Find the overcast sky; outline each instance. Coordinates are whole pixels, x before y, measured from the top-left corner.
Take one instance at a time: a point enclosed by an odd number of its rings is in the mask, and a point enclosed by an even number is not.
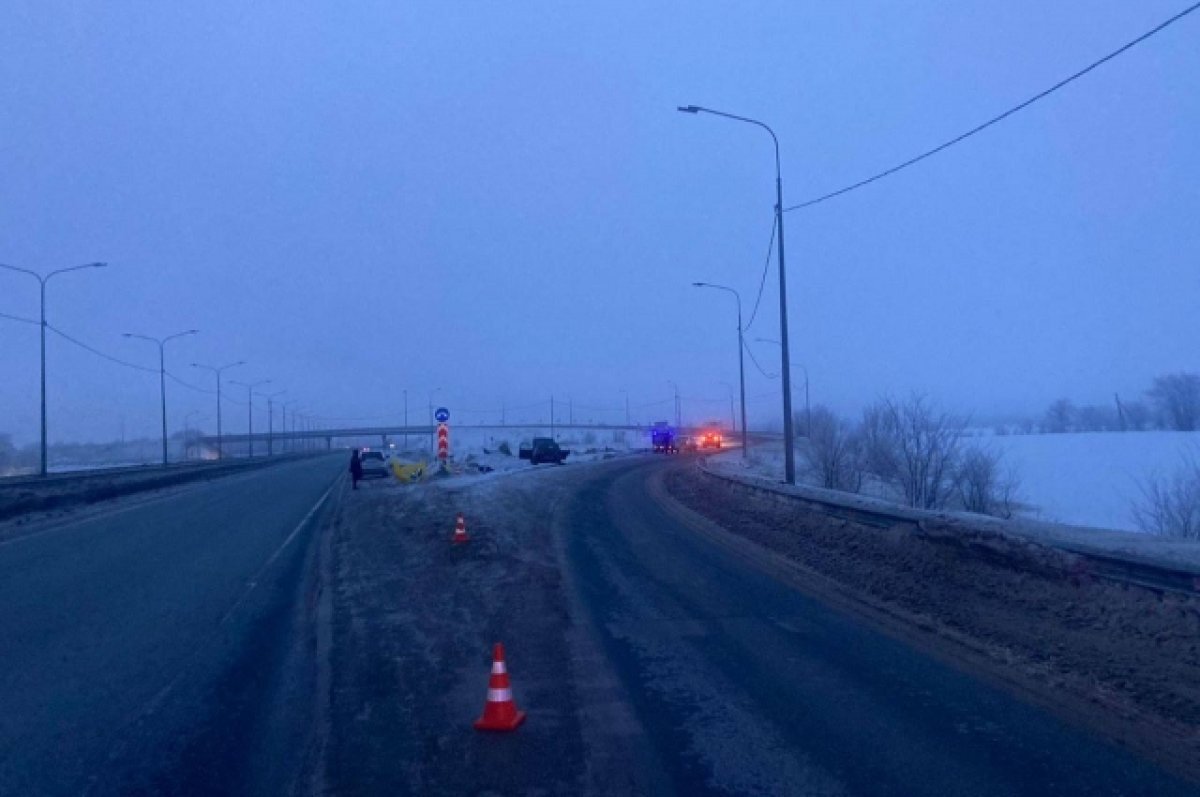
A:
[[[229,378],[266,379],[317,416],[401,418],[406,388],[413,422],[424,421],[430,391],[462,421],[497,418],[499,408],[573,397],[577,418],[621,420],[626,390],[638,420],[668,417],[673,379],[692,418],[728,415],[727,387],[738,379],[733,298],[689,286],[700,279],[739,289],[748,319],[754,307],[772,223],[774,167],[769,136],[752,126],[677,113],[676,105],[697,103],[768,121],[781,138],[786,205],[835,189],[936,144],[1037,92],[1183,8],[1184,0],[1040,2],[521,3],[61,2],[9,0],[0,15],[0,262],[43,270],[103,259],[111,268],[65,275],[49,283],[49,323],[114,356],[155,367],[156,349],[121,332],[163,335],[196,326],[202,334],[168,345],[168,370],[207,389],[214,378],[188,365],[246,360]],[[1200,14],[1194,15],[1031,109],[899,176],[785,218],[793,360],[809,368],[812,399],[852,412],[880,394],[920,390],[963,412],[1036,412],[1062,394],[1086,403],[1136,395],[1160,372],[1196,368],[1200,321]],[[158,425],[157,375],[115,366],[52,335],[48,345],[51,440],[153,435]],[[0,318],[0,428],[27,442],[37,437],[38,328]],[[778,372],[778,348],[754,338],[778,338],[778,275],[773,264],[748,341],[765,369]],[[36,317],[37,282],[0,271],[0,313]],[[764,422],[778,418],[778,385],[746,364],[752,414]],[[188,412],[213,427],[213,397],[170,384],[172,430]],[[244,429],[245,407],[227,404],[227,428]]]

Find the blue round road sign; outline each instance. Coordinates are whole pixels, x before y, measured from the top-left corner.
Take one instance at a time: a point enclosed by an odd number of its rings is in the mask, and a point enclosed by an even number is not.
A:
[[[444,407],[439,407],[435,412],[435,420],[440,423],[445,423],[449,420],[450,414],[448,409]]]

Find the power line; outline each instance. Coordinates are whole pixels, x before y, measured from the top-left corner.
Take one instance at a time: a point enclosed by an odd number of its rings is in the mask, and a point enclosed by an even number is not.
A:
[[[778,215],[772,214],[772,227],[770,239],[759,288],[754,307],[749,321],[745,326],[743,331],[748,331],[754,322],[758,311],[771,261],[777,229],[778,221]]]
[[[121,359],[108,354],[85,343],[75,338],[60,330],[47,322],[46,327],[61,337],[74,344],[102,358],[123,366],[137,370],[150,373],[158,373],[159,369],[142,366]]]
[[[30,319],[0,312],[0,318],[3,318],[14,321],[34,325],[39,325],[38,321],[34,319]]]
[[[743,347],[758,371],[765,377],[769,379],[774,379],[778,378],[778,374],[771,374],[765,371],[758,362],[749,346],[743,341]]]
[[[1200,2],[1197,2],[1124,45],[1030,98],[977,126],[933,148],[879,173],[837,190],[785,208],[784,212],[806,208],[824,202],[882,179],[898,172],[953,146],[1041,100],[1146,40],[1200,8]]]

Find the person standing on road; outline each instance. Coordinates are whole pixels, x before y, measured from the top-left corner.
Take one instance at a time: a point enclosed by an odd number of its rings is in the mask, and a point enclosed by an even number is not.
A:
[[[358,483],[363,474],[363,468],[360,453],[358,449],[354,449],[352,453],[349,468],[352,480],[354,490],[358,489]]]

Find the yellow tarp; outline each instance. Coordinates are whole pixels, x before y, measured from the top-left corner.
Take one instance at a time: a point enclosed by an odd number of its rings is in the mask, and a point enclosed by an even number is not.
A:
[[[391,465],[393,474],[399,481],[404,482],[411,483],[419,481],[424,478],[426,471],[426,463],[422,462],[409,464],[393,461]]]

